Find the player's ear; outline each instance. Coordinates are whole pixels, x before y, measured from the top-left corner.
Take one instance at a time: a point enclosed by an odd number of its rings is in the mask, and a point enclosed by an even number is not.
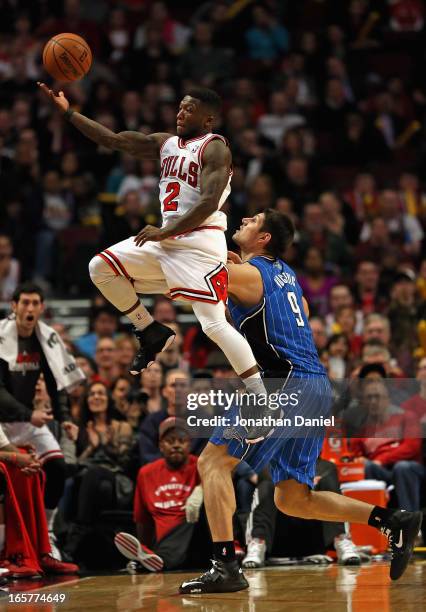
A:
[[[265,232],[261,234],[260,239],[262,243],[263,248],[264,247],[270,242],[271,238],[271,234],[269,232]]]
[[[208,115],[205,122],[205,128],[209,129],[211,131],[213,127],[214,121],[214,115]]]
[[[12,301],[11,304],[12,311],[15,315],[16,314],[17,308],[17,303],[16,301]]]

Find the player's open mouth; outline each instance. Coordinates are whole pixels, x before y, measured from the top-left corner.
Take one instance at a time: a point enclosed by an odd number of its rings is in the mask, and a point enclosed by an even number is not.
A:
[[[34,316],[32,315],[28,315],[27,314],[26,319],[29,322],[33,322],[34,320]]]

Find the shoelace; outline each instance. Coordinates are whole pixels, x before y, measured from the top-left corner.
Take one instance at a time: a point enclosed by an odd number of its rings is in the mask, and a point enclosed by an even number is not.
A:
[[[208,571],[204,573],[200,576],[200,580],[205,579],[209,579],[210,581],[212,576],[217,570],[218,572],[218,564],[216,560],[214,559],[211,560],[212,566]]]
[[[391,558],[393,559],[395,555],[394,543],[393,541],[394,537],[390,528],[385,527],[387,526],[382,526],[380,529],[381,533],[385,535],[387,538],[390,546],[391,552]]]

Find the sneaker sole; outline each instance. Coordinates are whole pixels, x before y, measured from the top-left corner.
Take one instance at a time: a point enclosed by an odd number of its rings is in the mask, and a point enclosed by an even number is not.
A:
[[[152,572],[157,572],[163,570],[164,562],[160,557],[154,553],[145,551],[137,538],[129,534],[121,532],[115,536],[114,541],[117,548],[125,557],[131,560],[140,562],[145,568]]]
[[[167,339],[165,344],[161,350],[156,353],[156,355],[157,355],[167,349],[174,341],[176,337],[176,333]],[[151,360],[153,361],[148,362],[147,366],[139,371],[133,370],[129,370],[130,374],[135,375],[135,376],[143,372],[144,370],[149,368],[155,361],[156,360]]]
[[[247,584],[238,585],[227,587],[212,589],[203,589],[202,587],[194,586],[191,591],[181,587],[179,589],[179,594],[192,595],[200,595],[208,593],[224,593],[235,592],[247,589],[249,586],[248,582]]]

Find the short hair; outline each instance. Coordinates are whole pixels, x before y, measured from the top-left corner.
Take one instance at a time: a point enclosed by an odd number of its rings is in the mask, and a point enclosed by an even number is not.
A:
[[[17,302],[19,301],[20,297],[22,293],[29,294],[34,293],[39,295],[41,302],[44,302],[44,292],[40,286],[30,281],[26,281],[17,286],[12,296],[12,301]]]
[[[219,95],[213,90],[207,88],[201,87],[193,87],[185,94],[191,97],[199,100],[215,114],[219,114],[222,106],[222,101]]]
[[[263,211],[264,217],[264,221],[261,230],[271,234],[271,238],[265,249],[267,253],[275,257],[280,257],[289,246],[290,246],[294,239],[294,226],[292,221],[288,215],[279,212],[271,208],[268,208]]]

